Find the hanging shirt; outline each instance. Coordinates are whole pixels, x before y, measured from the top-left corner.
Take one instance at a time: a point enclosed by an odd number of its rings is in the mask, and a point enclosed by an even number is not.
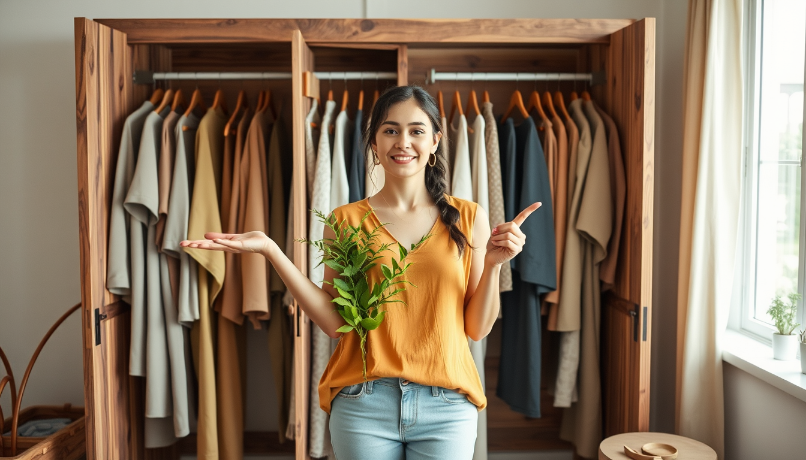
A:
[[[268,328],[268,347],[278,406],[277,414],[279,427],[286,427],[288,414],[287,410],[290,400],[292,365],[292,336],[290,331],[288,317],[283,308],[283,297],[287,288],[273,266],[269,263],[270,317]],[[286,241],[287,196],[290,185],[292,155],[287,147],[285,125],[281,117],[273,125],[267,153],[267,173],[269,194],[268,209],[268,236],[280,246]],[[278,433],[280,442],[285,440],[282,430]]]
[[[551,194],[547,167],[534,122],[530,117],[516,127],[510,117],[499,128],[499,140],[501,144],[506,210],[506,220],[510,221],[523,209],[537,201],[542,202],[542,207],[523,223],[521,230],[527,235],[527,241],[538,242],[525,245],[522,252],[513,259],[513,291],[502,294],[501,304],[503,312],[501,356],[497,394],[514,410],[531,417],[540,417],[541,322],[539,296],[556,288],[555,245]]]
[[[338,115],[335,120],[334,136],[332,150],[330,204],[330,209],[334,209],[339,206],[349,203],[349,183],[347,169],[347,155],[352,149],[353,122],[349,118],[347,113],[344,109]]]
[[[306,179],[308,198],[308,203],[312,198],[314,181],[316,164],[316,152],[318,147],[320,134],[320,118],[318,112],[318,104],[317,99],[313,99],[311,107],[306,117],[305,123]],[[313,127],[314,123],[318,127]]]
[[[222,228],[225,233],[242,233],[239,223],[239,214],[242,209],[241,196],[242,183],[241,172],[241,163],[245,148],[247,131],[252,119],[252,111],[246,107],[237,123],[231,126],[230,135],[226,140],[224,165],[229,167],[225,167],[222,179],[222,203],[227,202],[227,206],[222,206]],[[236,324],[240,325],[244,322],[242,288],[243,282],[240,255],[225,252],[225,279],[221,294],[216,303],[217,310],[223,317]],[[227,152],[230,148],[229,156],[230,160],[226,160]]]
[[[244,318],[242,311],[242,279],[239,255],[225,252],[225,268],[224,283],[214,305],[219,315],[217,323],[216,358],[216,399],[218,420],[219,454],[222,460],[243,458],[244,414],[246,375],[246,332],[242,326]],[[222,169],[221,211],[222,229],[224,233],[238,233],[238,214],[240,206],[240,165],[248,127],[251,117],[251,110],[247,107],[239,115],[239,119],[230,126],[229,136],[225,136]]]
[[[607,255],[600,266],[600,278],[603,284],[603,291],[611,289],[615,282],[615,275],[618,261],[626,195],[626,182],[623,159],[620,146],[618,131],[613,119],[594,103],[592,103],[604,122],[608,141],[608,154],[610,169],[610,176],[611,194],[613,201],[613,230],[607,248]]]
[[[176,149],[176,127],[180,117],[179,113],[171,112],[165,119],[163,124],[158,172],[159,182],[159,220],[157,224],[157,245],[160,250],[160,270],[167,341],[170,364],[170,373],[174,435],[178,438],[189,435],[189,419],[185,346],[186,330],[179,322],[177,308],[180,268],[179,260],[168,253],[165,247],[164,232],[168,218],[169,202]]]
[[[479,113],[475,118],[470,127],[473,131],[469,133],[468,140],[470,151],[472,180],[473,200],[480,205],[485,212],[489,213],[490,206],[488,182],[488,171],[485,132],[485,121],[483,116]]]
[[[219,458],[216,398],[213,327],[213,321],[211,311],[214,302],[221,289],[225,275],[225,261],[224,252],[190,248],[184,248],[199,264],[199,281],[198,285],[200,320],[194,327],[198,332],[198,400],[197,457],[201,460],[215,460]],[[221,172],[223,152],[223,131],[227,119],[221,109],[210,107],[200,122],[196,135],[196,171],[188,227],[188,238],[192,240],[203,239],[206,232],[221,232],[221,222],[219,210],[219,198],[221,194]]]
[[[271,128],[264,112],[258,112],[253,117],[248,130],[242,167],[242,175],[241,180],[245,186],[243,225],[243,232],[260,231],[268,234],[268,185],[266,155]],[[255,330],[261,328],[260,320],[269,320],[269,309],[268,262],[262,254],[241,254],[241,261],[243,288],[243,312],[250,320]]]
[[[147,116],[155,108],[151,102],[147,101],[124,121],[117,161],[110,213],[110,224],[107,263],[107,289],[114,294],[121,295],[128,304],[133,305],[132,293],[131,228],[132,217],[124,207],[124,202],[134,174],[141,138],[142,128]],[[145,319],[141,301],[138,297],[139,308],[132,310],[132,324],[130,346],[130,376],[145,376]],[[139,224],[136,228],[138,238],[142,238]],[[136,264],[139,268],[143,264],[138,261]],[[141,279],[137,283],[144,283]]]
[[[590,162],[592,143],[590,125],[582,110],[580,98],[568,104],[568,110],[579,133],[576,158],[572,155],[570,161],[576,168],[569,172],[569,182],[573,180],[574,188],[568,220],[560,299],[561,303],[558,310],[556,330],[562,331],[558,369],[555,386],[555,407],[570,407],[572,402],[576,400],[576,386],[579,362],[581,315],[582,311],[582,285],[584,265],[584,241],[577,230],[578,218],[585,188],[585,182]]]
[[[354,127],[352,132],[352,136],[350,160],[348,167],[349,197],[349,202],[355,202],[364,198],[365,189],[366,159],[363,150],[363,138],[362,127],[363,113],[360,108],[356,113]]]
[[[468,138],[468,129],[466,117],[459,114],[458,119],[457,126],[452,125],[448,126],[451,133],[451,144],[450,142],[452,163],[451,172],[451,194],[459,198],[471,201],[474,199],[473,192],[472,176],[470,162],[470,154]]]
[[[592,139],[590,160],[577,222],[577,229],[584,239],[582,297],[578,386],[579,400],[565,411],[560,437],[574,443],[580,456],[591,458],[595,457],[602,438],[601,416],[602,412],[600,368],[600,347],[601,300],[599,267],[606,254],[606,250],[612,229],[612,200],[610,195],[609,168],[605,130],[603,121],[589,101],[585,101],[580,105],[590,125]]]
[[[156,225],[158,218],[159,200],[158,161],[164,117],[170,112],[168,108],[161,113],[150,112],[144,122],[134,175],[123,206],[132,217],[131,224],[132,244],[131,261],[138,261],[139,270],[133,273],[132,294],[133,300],[132,311],[138,310],[145,313],[146,366],[145,443],[148,448],[169,446],[175,442],[172,420],[172,410],[169,363],[164,315],[159,253],[156,242]]]
[[[407,256],[406,261],[413,264],[404,277],[418,287],[409,286],[396,297],[405,302],[406,306],[389,308],[381,325],[368,334],[366,363],[368,381],[386,377],[397,377],[413,381],[423,385],[457,389],[482,411],[487,403],[479,377],[468,346],[468,338],[464,329],[464,302],[472,259],[472,251],[468,246],[461,256],[446,226],[438,218],[430,232],[431,237]],[[351,332],[343,335],[319,383],[319,404],[322,410],[330,412],[331,402],[338,392],[346,386],[362,383],[363,365],[357,333]],[[457,226],[472,242],[475,217],[478,206],[474,203],[446,195],[447,202],[457,208],[460,216]],[[334,209],[335,219],[357,226],[371,208],[367,199]],[[383,252],[377,266],[368,271],[368,284],[379,283],[382,278],[381,263],[391,267],[391,253]],[[366,231],[371,231],[381,223],[373,211],[362,225]],[[387,231],[380,231],[377,244],[396,244],[394,237]]]
[[[319,405],[315,382],[318,382],[332,353],[333,348],[331,343],[332,339],[314,324],[311,329],[312,335],[312,352],[309,427],[309,455],[316,458],[327,456],[330,446],[327,438],[328,428],[328,419],[327,414],[318,409]],[[319,142],[317,154],[316,169],[314,180],[314,189],[311,208],[322,212],[325,216],[329,216],[332,210],[330,197],[332,174],[332,139],[330,135],[330,127],[334,122],[336,106],[336,101],[327,101],[321,127],[322,131]],[[321,258],[321,252],[309,246],[309,279],[321,288],[324,275],[324,264],[317,266]],[[324,224],[311,212],[309,240],[315,241],[323,238]]]
[[[568,208],[568,138],[564,124],[557,113],[552,113],[552,127],[557,146],[557,155],[554,184],[554,204],[553,208],[555,219],[556,255],[558,279],[557,289],[546,296],[545,301],[549,306],[548,326],[555,324],[560,300],[562,265],[564,258]]]
[[[488,172],[489,210],[489,218],[491,229],[505,221],[500,150],[497,125],[493,113],[493,104],[485,101],[482,105],[482,111],[485,121],[485,142]],[[512,290],[511,264],[502,264],[499,278],[500,292],[507,292]]]
[[[174,131],[176,142],[175,161],[163,241],[163,252],[179,261],[179,277],[176,297],[177,318],[181,325],[188,327],[199,318],[198,283],[198,266],[196,261],[180,248],[179,243],[188,239],[188,225],[193,184],[195,177],[195,138],[199,120],[191,113],[188,117],[182,116],[178,121]]]

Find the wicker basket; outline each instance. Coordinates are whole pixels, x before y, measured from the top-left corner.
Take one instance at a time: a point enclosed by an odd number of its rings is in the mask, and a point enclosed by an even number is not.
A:
[[[63,323],[66,318],[81,307],[80,303],[71,308],[53,325],[40,342],[29,363],[19,387],[17,389],[10,363],[0,347],[0,359],[7,375],[0,377],[0,397],[5,388],[9,387],[12,406],[12,416],[4,420],[1,408],[0,410],[0,459],[31,460],[78,460],[85,456],[86,448],[84,407],[73,408],[69,403],[62,406],[33,406],[25,409],[21,409],[23,395],[33,368],[42,349],[57,328]],[[73,422],[48,437],[18,437],[15,432],[21,424],[33,420],[51,419],[52,418],[68,418]],[[7,431],[12,433],[8,436],[2,436]]]
[[[11,436],[2,436],[3,452],[0,452],[0,460],[77,460],[84,457],[86,449],[84,407],[74,407],[68,404],[63,406],[32,406],[21,411],[19,417],[20,426],[27,421],[55,418],[68,418],[73,422],[52,435],[45,437],[19,437],[17,441],[18,456],[11,457]],[[11,417],[4,421],[4,427],[11,427]]]

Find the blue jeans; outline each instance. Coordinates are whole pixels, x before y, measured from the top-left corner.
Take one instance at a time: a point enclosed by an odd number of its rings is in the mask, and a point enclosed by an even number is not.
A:
[[[469,402],[466,396],[457,392],[439,387],[425,386],[397,378],[383,378],[365,383],[345,387],[332,401],[329,426],[334,452],[338,460],[371,460],[472,459],[477,431],[478,412],[476,406]]]

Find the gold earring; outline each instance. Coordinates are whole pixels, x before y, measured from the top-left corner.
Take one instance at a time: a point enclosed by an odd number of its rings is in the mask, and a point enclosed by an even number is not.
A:
[[[380,161],[375,151],[373,149],[373,161],[374,165],[380,165]]]
[[[432,167],[434,167],[436,163],[437,159],[437,157],[435,153],[431,153],[429,157],[428,165]]]

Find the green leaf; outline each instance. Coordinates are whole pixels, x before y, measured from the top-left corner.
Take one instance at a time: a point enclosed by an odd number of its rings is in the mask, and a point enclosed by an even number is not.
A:
[[[332,259],[326,259],[322,262],[327,266],[335,271],[339,272],[343,270],[344,270],[344,266],[343,266]]]
[[[344,325],[337,329],[337,332],[342,333],[348,333],[354,329],[354,326],[347,324],[349,325]]]
[[[396,259],[392,258],[393,272],[394,273],[396,273],[400,271],[400,267]]]
[[[348,292],[338,287],[336,288],[339,294],[343,297],[350,300],[355,300],[353,296]]]
[[[352,303],[343,297],[336,297],[331,301],[337,304],[345,307],[349,307],[352,306]]]
[[[386,311],[382,311],[376,318],[366,318],[361,321],[361,325],[364,329],[369,330],[375,330],[382,322],[385,316]]]
[[[391,280],[392,278],[392,273],[388,266],[382,263],[381,268],[384,276],[387,280]]]
[[[347,291],[348,291],[352,290],[351,286],[348,285],[343,279],[335,278],[334,278],[333,282],[335,287],[342,290]],[[352,298],[352,296],[351,296],[347,298]]]
[[[343,319],[349,324],[353,326],[357,325],[356,324],[356,322],[352,317],[352,316],[343,310],[338,310],[338,312]]]

